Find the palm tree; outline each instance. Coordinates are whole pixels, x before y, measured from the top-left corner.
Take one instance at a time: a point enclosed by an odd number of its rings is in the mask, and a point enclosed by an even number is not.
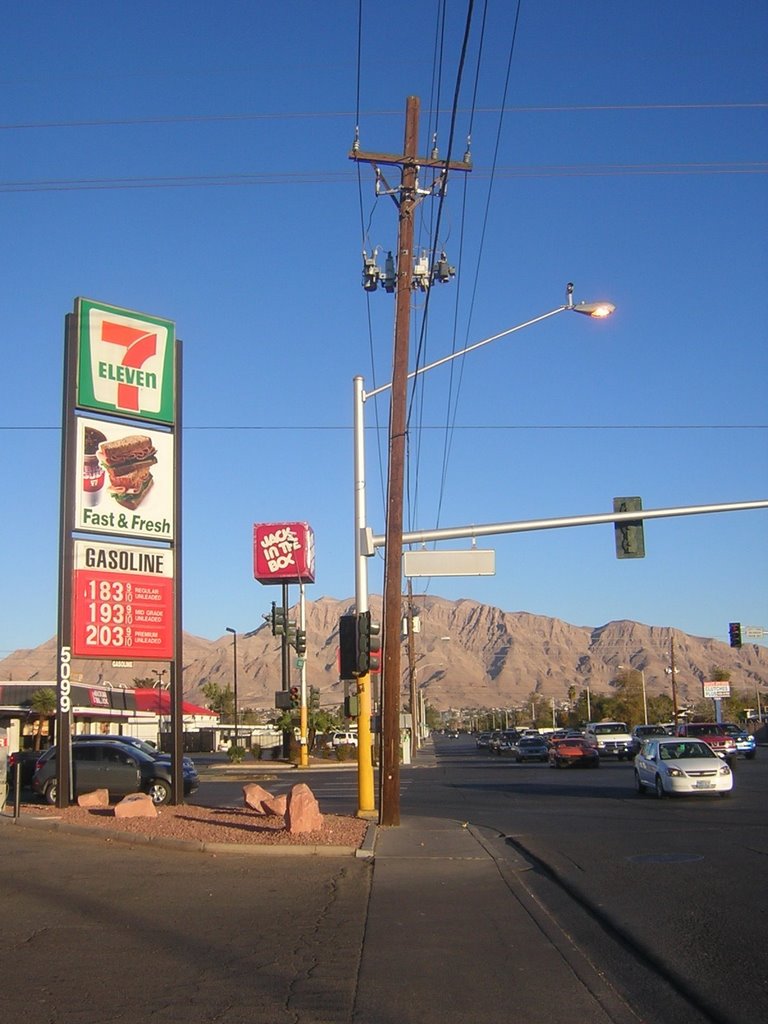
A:
[[[35,735],[34,749],[39,751],[42,737],[42,729],[43,723],[52,717],[56,711],[57,703],[57,697],[55,691],[50,688],[42,688],[37,690],[32,694],[31,701],[31,706],[38,716],[38,726]]]

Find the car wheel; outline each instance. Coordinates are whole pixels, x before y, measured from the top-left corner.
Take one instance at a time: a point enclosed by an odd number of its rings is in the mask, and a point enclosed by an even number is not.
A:
[[[171,797],[171,787],[165,780],[159,779],[154,779],[150,784],[147,792],[155,805],[162,805],[168,803]]]
[[[731,794],[730,790],[726,791],[721,791],[718,795],[722,798],[730,798]]]
[[[655,791],[657,799],[663,799],[666,795],[661,777],[658,775],[656,775],[655,780]]]
[[[51,805],[55,805],[57,801],[57,782],[53,780],[46,785],[44,792],[44,797],[47,804]]]
[[[639,772],[635,769],[634,776],[635,785],[636,793],[640,796],[645,796],[645,788],[642,783],[640,777]]]

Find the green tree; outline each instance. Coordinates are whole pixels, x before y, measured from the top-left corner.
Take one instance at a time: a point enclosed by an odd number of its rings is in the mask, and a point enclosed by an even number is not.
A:
[[[43,724],[55,714],[57,706],[57,696],[55,691],[51,688],[42,688],[37,690],[32,694],[31,701],[31,706],[37,715],[37,728],[35,732],[34,749],[39,751],[41,743]]]
[[[220,715],[222,719],[227,718],[234,720],[234,697],[232,689],[229,684],[223,688],[218,684],[212,681],[202,685],[202,692],[207,702],[207,707]]]
[[[643,692],[643,681],[641,672],[633,669],[626,669],[621,671],[611,684],[616,692],[611,702],[613,714],[617,720],[626,722],[629,728],[644,721]]]

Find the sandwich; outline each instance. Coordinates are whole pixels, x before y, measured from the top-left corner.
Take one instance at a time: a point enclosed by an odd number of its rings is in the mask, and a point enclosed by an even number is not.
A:
[[[116,440],[102,442],[99,446],[98,452],[101,463],[109,474],[109,492],[118,503],[129,509],[136,509],[146,496],[154,481],[150,469],[157,461],[155,448],[149,436],[136,434],[126,436]]]

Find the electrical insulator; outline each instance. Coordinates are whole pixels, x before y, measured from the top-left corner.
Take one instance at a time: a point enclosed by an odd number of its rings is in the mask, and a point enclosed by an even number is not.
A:
[[[397,276],[394,258],[391,250],[386,256],[384,271],[380,274],[383,286],[386,292],[393,293],[396,288]]]
[[[363,253],[363,260],[362,283],[365,290],[374,292],[377,288],[381,273],[376,261],[376,251],[369,258],[364,250]]]
[[[433,268],[432,277],[433,281],[440,283],[447,283],[456,273],[455,267],[449,264],[445,252],[442,252],[440,258]]]
[[[428,290],[430,283],[430,273],[429,269],[428,256],[423,252],[421,257],[415,261],[413,273],[413,282],[414,286],[425,292]]]

